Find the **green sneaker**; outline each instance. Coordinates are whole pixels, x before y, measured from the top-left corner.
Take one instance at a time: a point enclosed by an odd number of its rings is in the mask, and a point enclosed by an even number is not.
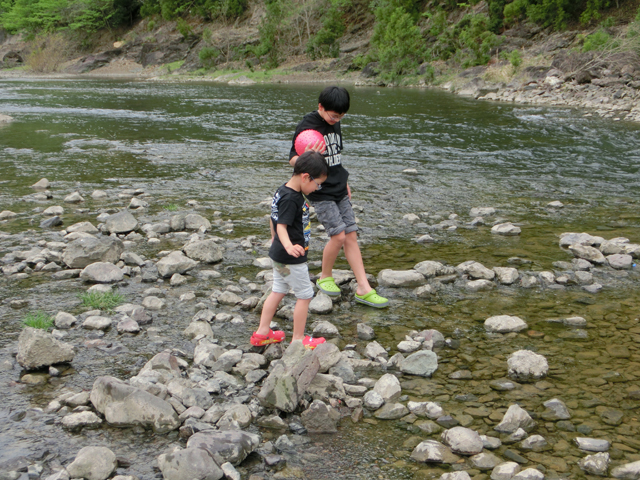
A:
[[[373,289],[366,294],[361,296],[356,293],[355,296],[355,301],[359,303],[377,308],[383,308],[388,307],[389,303],[388,299],[377,294],[376,290]]]
[[[336,284],[333,277],[325,277],[317,280],[316,284],[319,290],[329,296],[340,296],[341,292],[340,288]]]

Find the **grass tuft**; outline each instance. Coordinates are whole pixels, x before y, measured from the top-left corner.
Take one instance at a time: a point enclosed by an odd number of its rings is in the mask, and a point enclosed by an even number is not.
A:
[[[47,330],[54,324],[54,320],[52,316],[49,315],[42,311],[35,311],[37,312],[30,313],[25,316],[23,320],[23,324],[29,327],[40,329]]]
[[[93,309],[98,309],[108,311],[110,311],[117,306],[124,303],[124,296],[117,292],[86,292],[80,295],[83,306],[89,307]]]
[[[179,208],[177,204],[170,204],[163,206],[163,208],[168,211],[177,211]]]

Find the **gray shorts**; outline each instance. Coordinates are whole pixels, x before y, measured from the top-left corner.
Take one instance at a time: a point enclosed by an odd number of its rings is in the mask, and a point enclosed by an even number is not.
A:
[[[358,230],[355,219],[355,215],[349,197],[345,196],[340,202],[332,201],[327,201],[311,202],[314,208],[319,222],[323,225],[327,234],[331,237],[343,232],[347,234]]]
[[[305,300],[310,299],[314,296],[313,287],[309,275],[308,267],[307,263],[286,265],[273,261],[273,281],[272,292],[286,294],[292,289],[297,299]]]

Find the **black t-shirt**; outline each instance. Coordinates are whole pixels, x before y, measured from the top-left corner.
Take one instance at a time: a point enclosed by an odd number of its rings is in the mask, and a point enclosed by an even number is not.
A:
[[[307,254],[309,246],[310,236],[309,205],[302,193],[289,188],[285,184],[280,187],[275,194],[272,201],[271,214],[271,221],[276,233],[269,252],[269,257],[276,262],[284,264],[299,264],[307,262]],[[277,224],[282,224],[287,225],[287,233],[292,244],[304,246],[305,251],[305,255],[296,258],[288,254],[286,250],[283,246],[277,234]]]
[[[294,134],[289,159],[299,154],[295,150],[295,140],[302,131],[309,129],[315,129],[323,135],[326,146],[325,157],[329,169],[328,178],[322,185],[322,189],[314,192],[308,195],[309,200],[313,201],[323,201],[327,200],[338,201],[342,200],[347,194],[347,184],[349,173],[341,164],[341,153],[343,146],[340,122],[330,126],[320,115],[317,110],[304,116],[301,122],[298,124]]]

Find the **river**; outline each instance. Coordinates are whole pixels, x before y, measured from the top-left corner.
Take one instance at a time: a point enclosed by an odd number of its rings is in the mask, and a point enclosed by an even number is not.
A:
[[[552,263],[573,258],[557,244],[562,232],[586,232],[606,238],[625,237],[640,243],[640,136],[637,125],[585,116],[585,111],[480,102],[435,90],[350,87],[352,106],[342,125],[346,148],[343,154],[361,231],[360,239],[367,272],[375,275],[384,268],[409,269],[422,260],[437,260],[454,266],[473,259],[489,267],[510,265],[511,256],[529,261],[521,270],[532,272],[557,270]],[[0,209],[16,212],[18,217],[0,225],[11,238],[0,243],[0,257],[40,237],[41,209],[61,203],[66,194],[79,190],[87,200],[80,208],[65,206],[65,225],[94,218],[103,209],[126,207],[116,196],[125,189],[143,189],[150,208],[143,214],[146,221],[159,221],[191,199],[199,202],[201,215],[223,219],[212,231],[232,243],[253,234],[267,241],[266,208],[260,205],[291,174],[287,159],[292,133],[301,116],[317,107],[318,85],[263,85],[241,86],[73,79],[64,80],[0,79],[0,112],[15,119],[0,128]],[[472,293],[448,284],[430,298],[417,298],[407,289],[385,289],[393,307],[381,312],[342,302],[329,317],[310,316],[309,324],[326,318],[339,327],[343,343],[356,343],[356,323],[365,322],[374,327],[379,342],[393,351],[409,331],[433,327],[454,340],[456,348],[439,350],[441,367],[431,380],[404,379],[403,391],[411,400],[437,401],[451,414],[467,420],[466,409],[481,407],[500,412],[516,400],[531,412],[544,412],[543,401],[559,397],[574,411],[573,426],[589,425],[591,435],[627,446],[617,451],[617,461],[640,459],[639,447],[624,441],[640,433],[636,414],[640,359],[638,272],[607,270],[598,275],[605,288],[593,295],[576,286],[557,288],[502,286],[489,292]],[[19,384],[21,370],[0,371],[3,404],[0,408],[0,463],[22,456],[64,463],[86,444],[105,444],[133,464],[126,472],[147,479],[156,478],[152,465],[157,455],[179,441],[175,435],[157,436],[135,430],[101,429],[74,434],[65,431],[48,416],[30,408],[43,408],[64,389],[90,389],[96,376],[107,374],[126,379],[152,354],[185,343],[180,334],[196,310],[175,303],[153,321],[164,339],[147,347],[144,337],[123,337],[110,330],[105,348],[86,348],[84,333],[71,334],[79,350],[68,376],[50,380],[44,387]],[[315,437],[298,464],[310,478],[437,478],[444,470],[408,460],[419,430],[406,422],[373,420],[355,425],[346,417],[338,435]],[[25,312],[8,307],[10,299],[27,299],[31,310],[82,312],[77,295],[83,289],[77,281],[52,282],[41,276],[19,281],[0,278],[0,360],[11,357]],[[525,389],[518,397],[490,390],[489,381],[506,375],[506,355],[523,347],[547,356],[552,371],[548,379],[535,393]],[[225,283],[253,277],[258,271],[251,259],[266,252],[239,249],[219,266]],[[485,334],[482,323],[488,316],[519,315],[531,330],[497,337]],[[580,474],[575,464],[582,454],[574,447],[554,449],[550,455],[566,462],[566,469],[546,467],[562,476]],[[224,340],[241,344],[259,318],[251,312],[237,329],[216,332]],[[506,237],[490,234],[491,222],[499,218],[513,222],[523,229],[520,236]],[[541,420],[543,435],[554,446],[577,435]],[[623,410],[625,428],[603,423],[595,405]],[[469,226],[471,207],[494,207],[498,212],[482,227]],[[53,200],[35,202],[31,185],[45,176],[52,182]],[[575,316],[585,317],[589,328],[577,332],[547,320]],[[140,301],[143,288],[131,282],[121,288],[130,301]],[[429,227],[457,214],[458,229],[436,230]],[[323,239],[314,231],[310,259],[319,261]],[[492,423],[474,415],[468,425],[485,433]],[[447,376],[460,370],[475,372],[472,380],[451,380]],[[108,191],[111,202],[93,201],[90,195],[96,189]],[[139,247],[150,258],[168,245]],[[414,225],[402,219],[405,214],[419,214],[422,220]],[[428,232],[435,242],[416,244],[415,239]],[[548,207],[551,201],[562,201],[563,208]],[[341,256],[336,268],[349,268]]]

